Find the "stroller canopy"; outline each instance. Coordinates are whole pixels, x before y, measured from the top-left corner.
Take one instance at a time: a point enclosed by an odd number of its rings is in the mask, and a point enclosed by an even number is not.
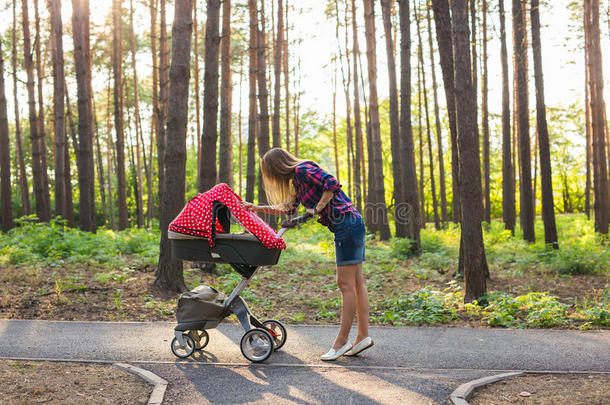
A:
[[[229,218],[231,214],[242,227],[257,237],[264,246],[270,249],[286,249],[285,241],[278,237],[275,231],[255,213],[244,209],[241,204],[242,199],[226,184],[221,183],[204,193],[199,194],[188,202],[180,213],[169,226],[170,231],[207,238],[211,247],[215,246],[214,233],[228,233],[230,226]]]

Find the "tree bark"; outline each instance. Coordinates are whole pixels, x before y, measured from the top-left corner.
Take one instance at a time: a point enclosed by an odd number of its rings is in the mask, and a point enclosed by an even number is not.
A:
[[[283,43],[284,19],[283,21],[284,13],[283,0],[278,0],[277,21],[277,32],[274,49],[274,107],[272,121],[272,133],[273,147],[281,147],[280,120],[280,107],[281,78]]]
[[[362,198],[365,188],[362,180],[365,175],[363,174],[364,164],[363,137],[362,132],[361,115],[358,74],[359,76],[358,65],[358,60],[360,52],[357,31],[356,7],[355,0],[351,0],[352,30],[352,44],[353,66],[353,76],[354,88],[353,92],[354,104],[354,122],[355,148],[354,177],[354,186],[356,190],[355,195],[351,197],[355,200],[357,209],[362,213]]]
[[[419,206],[417,187],[417,176],[415,163],[413,138],[411,118],[411,64],[410,60],[411,50],[410,9],[408,0],[398,0],[399,10],[400,36],[401,34],[400,47],[401,73],[400,107],[401,111],[400,118],[400,144],[401,176],[404,180],[402,192],[404,204],[396,220],[403,222],[407,237],[412,240],[411,251],[416,254],[421,250]]]
[[[267,61],[266,52],[265,16],[263,11],[261,11],[260,25],[258,30],[257,57],[257,65],[258,63],[257,75],[259,111],[259,123],[258,136],[257,140],[259,157],[261,157],[270,149],[269,142],[269,123],[268,100],[268,94],[266,72]],[[264,189],[261,172],[259,166],[258,185],[258,203],[262,205],[268,203]],[[272,223],[272,216],[264,216],[268,222]],[[264,0],[263,0],[262,7],[264,7]]]
[[[372,0],[364,0],[365,32],[367,47],[367,55],[369,86],[370,117],[371,123],[371,136],[373,148],[372,152],[375,163],[374,168],[374,190],[375,195],[374,220],[377,224],[381,240],[387,240],[391,237],[385,200],[384,174],[383,173],[379,113],[377,89],[376,46],[375,35],[374,9]]]
[[[13,228],[13,214],[10,163],[10,146],[7,110],[7,103],[5,89],[4,62],[4,57],[2,51],[2,41],[0,41],[0,185],[0,199],[2,207],[2,215],[1,228],[4,233]]]
[[[112,185],[112,175],[113,171],[112,166],[112,140],[111,113],[110,115],[111,107],[110,103],[111,97],[110,85],[111,81],[111,71],[109,71],[107,94],[106,119],[106,147],[107,149],[106,156],[107,176],[108,180],[107,185],[109,208],[110,226],[113,231],[115,228],[115,220]],[[152,137],[151,142],[152,144]]]
[[[24,158],[19,109],[19,102],[17,94],[17,45],[17,27],[16,8],[17,0],[13,0],[12,46],[11,52],[12,56],[13,97],[15,124],[15,137],[19,174],[19,182],[21,198],[22,211],[23,215],[30,215],[31,211],[29,192],[29,188]]]
[[[166,128],[168,116],[169,70],[170,70],[169,61],[169,52],[166,17],[166,0],[160,0],[160,24],[159,29],[160,33],[159,52],[159,96],[157,116],[157,149],[158,171],[158,184],[159,218],[164,218],[163,207],[163,197],[165,193],[166,175],[165,170],[166,133]]]
[[[438,101],[438,94],[434,53],[432,39],[432,22],[430,12],[430,6],[427,6],[428,38],[428,42],[430,54],[432,82],[434,102],[435,124],[439,165],[440,200],[441,210],[441,222],[444,224],[448,221],[447,210],[445,180],[442,134]]]
[[[217,149],[216,145],[218,137],[217,121],[218,109],[218,94],[219,64],[218,65],[220,39],[219,26],[220,0],[207,0],[207,12],[205,46],[204,100],[203,124],[201,162],[199,169],[200,182],[199,187],[200,192],[207,191],[215,185],[217,180]]]
[[[246,189],[246,201],[254,201],[254,189],[256,181],[255,164],[255,146],[258,135],[257,102],[256,96],[258,63],[257,60],[258,34],[258,23],[257,0],[248,0],[249,18],[249,102],[248,129],[247,152]]]
[[[389,113],[390,127],[391,153],[392,157],[394,214],[395,218],[399,218],[403,200],[404,192],[403,178],[401,176],[400,144],[398,100],[398,96],[396,70],[396,63],[394,53],[394,42],[392,36],[392,30],[391,11],[394,5],[392,0],[381,0],[381,4],[385,39],[389,84],[389,101],[390,109]],[[407,234],[403,221],[395,220],[395,232],[397,237],[403,237]]]
[[[39,124],[37,116],[34,83],[34,64],[31,49],[31,43],[27,0],[22,0],[22,21],[23,37],[24,63],[27,75],[28,108],[29,112],[30,137],[32,152],[32,169],[36,210],[36,215],[40,221],[48,221],[47,210],[45,206],[46,199],[44,193],[44,181],[42,160],[43,158],[41,135],[39,131]]]
[[[93,124],[91,78],[91,59],[89,33],[89,0],[72,0],[73,12],[72,19],[74,42],[74,53],[77,83],[78,124],[79,142],[78,152],[81,162],[78,175],[79,181],[80,229],[94,233],[96,229],[95,212],[94,185],[93,140]]]
[[[427,221],[427,212],[425,198],[424,168],[423,141],[422,119],[423,115],[422,106],[422,88],[421,67],[421,63],[418,62],[417,75],[417,85],[418,93],[417,97],[418,111],[418,136],[419,144],[418,142],[419,156],[419,190],[420,212],[422,226],[424,229]],[[417,60],[419,61],[419,55],[421,52],[421,47],[417,46]]]
[[[230,23],[231,17],[231,0],[223,0],[222,38],[221,41],[221,85],[220,138],[219,171],[219,181],[228,184],[231,188],[233,185],[233,156],[232,151],[233,147],[231,126],[232,116],[232,83],[231,60],[231,27]]]
[[[531,0],[531,9],[532,43],[535,76],[536,92],[536,110],[538,137],[538,142],[540,158],[541,181],[542,197],[542,215],[544,223],[545,233],[545,244],[551,244],[553,248],[558,249],[558,242],[556,225],[555,221],[550,153],[549,137],[546,118],[541,49],[539,6],[539,0]]]
[[[159,62],[157,51],[157,24],[158,0],[150,0],[149,6],[151,21],[150,36],[152,60],[152,106],[150,146],[149,153],[150,169],[148,175],[148,183],[150,184],[148,194],[147,219],[150,223],[154,215],[153,184],[152,180],[153,170],[153,149],[155,144],[154,139],[158,142],[159,98],[159,91],[158,82],[159,72],[158,68]],[[161,157],[157,155],[157,170],[160,166]],[[196,100],[199,101],[199,95],[197,94]],[[197,119],[199,119],[199,112],[197,112]],[[198,131],[199,134],[199,126]]]
[[[133,25],[133,16],[134,12],[133,5],[133,0],[130,0],[130,45],[132,57],[133,80],[134,84],[133,92],[134,102],[134,110],[136,153],[136,171],[137,181],[136,200],[137,226],[140,227],[144,226],[143,186],[141,154],[141,147],[139,139],[139,135],[142,130],[141,126],[139,104],[138,81],[136,62],[136,52],[135,35]]]
[[[510,100],[508,70],[508,57],[506,39],[504,0],[498,0],[499,7],[501,50],[502,82],[502,194],[503,216],[505,227],[508,230],[514,235],[516,217],[515,194],[513,175],[512,142],[511,131]]]
[[[65,166],[64,157],[65,159],[66,138],[64,94],[65,81],[62,31],[61,4],[60,0],[49,0],[48,4],[50,13],[53,47],[53,73],[54,95],[54,117],[55,151],[54,155],[55,161],[55,215],[60,216],[65,218],[66,208],[66,203]]]
[[[49,187],[48,174],[47,149],[46,142],[45,119],[45,114],[43,98],[43,80],[45,76],[41,50],[40,23],[38,0],[34,0],[35,16],[35,43],[37,82],[37,86],[38,104],[39,112],[37,117],[38,121],[38,134],[40,143],[41,157],[42,180],[43,184],[44,210],[44,221],[48,221],[51,217],[51,207]]]
[[[465,274],[465,302],[470,302],[486,294],[485,270],[487,266],[485,258],[482,230],[481,226],[482,212],[480,162],[474,110],[476,109],[473,86],[471,76],[468,21],[467,0],[452,0],[451,4],[453,37],[454,41],[455,78],[455,92],[457,111],[457,120],[460,166],[460,181],[462,217],[461,225],[463,254]]]
[[[488,58],[487,18],[488,12],[487,7],[487,0],[482,0],[483,17],[482,22],[482,50],[483,56],[482,91],[482,115],[483,137],[483,161],[484,189],[483,193],[484,203],[484,219],[487,223],[491,223],[491,208],[490,185],[490,145],[489,122],[488,97]]]
[[[599,2],[592,0],[584,0],[585,39],[586,43],[589,95],[591,118],[592,152],[593,170],[595,231],[607,236],[609,225],[610,198],[607,173],[606,150],[606,130],[603,93],[603,76],[600,37],[599,14]]]
[[[167,293],[174,294],[186,290],[183,275],[182,261],[171,258],[171,250],[168,238],[168,227],[170,222],[183,208],[185,201],[186,151],[186,133],[188,117],[188,103],[190,72],[190,64],[192,29],[192,0],[176,0],[172,33],[172,57],[170,75],[170,88],[167,127],[167,145],[165,161],[166,165],[166,181],[162,212],[160,252],[158,267],[154,286]]]
[[[517,102],[518,127],[519,135],[520,177],[521,211],[522,219],[523,235],[524,241],[535,242],[533,198],[532,190],[529,121],[527,71],[527,38],[525,22],[522,7],[521,0],[513,0],[512,6],[513,20],[513,29],[515,60],[515,75],[517,83],[517,92],[516,96]]]
[[[453,221],[456,223],[460,221],[461,215],[460,203],[459,176],[456,116],[456,106],[454,76],[454,68],[453,41],[451,31],[451,20],[448,0],[432,0],[437,39],[439,50],[439,56],[444,86],[450,128],[452,176],[452,201]]]
[[[123,40],[122,29],[121,4],[120,0],[113,0],[113,54],[112,58],[114,79],[114,124],[116,136],[116,151],[117,165],[116,169],[117,179],[117,197],[118,219],[118,229],[122,230],[128,227],[127,198],[125,164],[125,143],[123,105],[123,91],[122,44]]]
[[[282,64],[284,73],[285,101],[285,140],[286,144],[285,146],[286,150],[290,150],[290,110],[290,98],[291,96],[289,84],[289,46],[288,35],[289,29],[288,14],[288,0],[286,0],[285,13],[285,34],[283,40],[283,60]]]

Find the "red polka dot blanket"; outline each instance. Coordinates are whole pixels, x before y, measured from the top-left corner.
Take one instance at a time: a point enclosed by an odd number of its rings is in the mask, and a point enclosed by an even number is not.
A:
[[[170,231],[207,238],[211,247],[215,245],[212,235],[212,221],[214,204],[222,203],[233,214],[233,218],[245,229],[257,237],[266,248],[273,249],[285,249],[286,245],[283,239],[279,238],[274,230],[255,213],[244,209],[240,204],[242,200],[228,185],[221,183],[204,193],[199,194],[188,202],[180,213],[169,226]],[[225,233],[229,230],[227,224],[223,227],[220,221],[216,218],[215,233]]]

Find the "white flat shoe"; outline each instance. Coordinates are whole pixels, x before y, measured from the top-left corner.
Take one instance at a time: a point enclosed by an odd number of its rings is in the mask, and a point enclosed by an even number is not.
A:
[[[332,348],[325,354],[319,357],[321,358],[321,359],[325,361],[330,361],[335,360],[343,355],[352,348],[351,344],[348,342],[347,344],[337,350],[336,350]]]
[[[374,345],[374,342],[370,336],[362,340],[357,344],[354,346],[352,348],[349,352],[345,353],[346,356],[354,356],[367,349]]]

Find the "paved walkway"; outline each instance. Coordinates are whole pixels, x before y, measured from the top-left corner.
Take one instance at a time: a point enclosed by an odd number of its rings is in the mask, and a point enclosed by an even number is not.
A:
[[[340,403],[408,403],[412,404],[445,403],[450,392],[463,382],[508,370],[597,371],[610,372],[610,331],[579,332],[575,331],[444,328],[405,328],[373,327],[370,332],[376,342],[374,347],[355,358],[344,357],[330,364],[322,362],[317,357],[327,350],[338,330],[334,326],[290,326],[286,345],[261,365],[250,365],[241,354],[239,344],[243,331],[239,325],[224,324],[210,332],[210,343],[195,359],[179,360],[170,352],[169,343],[173,336],[173,323],[71,322],[0,320],[0,358],[57,359],[91,360],[128,362],[153,371],[170,382],[167,403],[230,403],[261,402],[311,404]]]

